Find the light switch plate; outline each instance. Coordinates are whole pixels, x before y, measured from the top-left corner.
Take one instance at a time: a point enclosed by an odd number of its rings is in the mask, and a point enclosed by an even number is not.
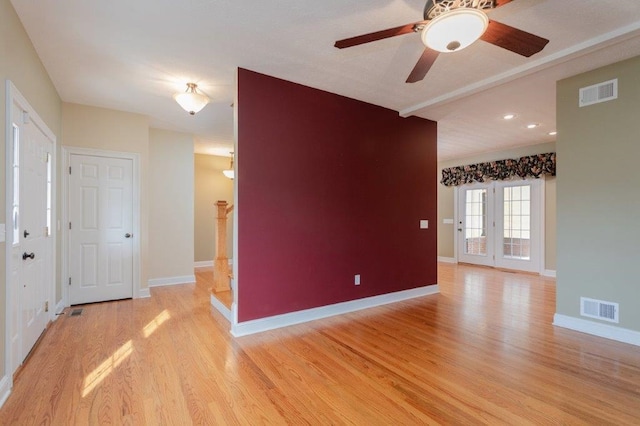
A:
[[[428,229],[428,220],[420,220],[420,229]]]

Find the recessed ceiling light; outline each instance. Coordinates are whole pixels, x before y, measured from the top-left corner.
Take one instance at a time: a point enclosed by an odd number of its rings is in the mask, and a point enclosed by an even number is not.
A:
[[[552,131],[548,133],[548,135],[553,136],[557,135],[557,131]]]
[[[515,118],[516,115],[514,114],[507,114],[503,116],[503,119],[506,120],[510,120],[514,118]]]
[[[531,123],[533,124],[528,124],[527,127],[529,129],[533,129],[539,126],[539,124],[535,123]]]

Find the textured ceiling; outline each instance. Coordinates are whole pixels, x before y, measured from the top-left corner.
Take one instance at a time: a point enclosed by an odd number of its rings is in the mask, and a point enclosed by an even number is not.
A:
[[[233,109],[235,69],[242,67],[396,110],[403,116],[414,115],[439,121],[439,159],[451,159],[504,148],[553,141],[547,133],[555,128],[555,81],[640,54],[640,0],[516,0],[489,13],[490,18],[551,40],[544,50],[528,59],[481,41],[460,52],[440,56],[424,80],[410,85],[404,82],[424,48],[415,33],[341,50],[332,47],[336,40],[421,20],[425,0],[285,0],[266,2],[246,2],[234,0],[55,0],[11,0],[63,101],[146,114],[154,127],[195,133],[197,150],[227,154],[233,143]],[[195,116],[190,116],[173,101],[172,94],[184,90],[187,81],[195,81],[213,102]],[[508,123],[500,117],[509,111],[518,115]],[[529,121],[541,126],[529,131],[525,126]]]

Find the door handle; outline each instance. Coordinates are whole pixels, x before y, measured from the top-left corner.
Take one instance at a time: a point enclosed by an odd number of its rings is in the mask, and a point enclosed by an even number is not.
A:
[[[23,233],[24,238],[26,238],[31,234],[25,229]]]
[[[25,260],[28,258],[33,259],[35,258],[35,253],[33,253],[33,252],[29,254],[26,252],[24,252],[22,256],[22,259]]]
[[[462,228],[460,228],[456,229],[460,232],[462,232]]]
[[[125,236],[125,238],[130,238],[134,235],[130,233],[126,233]]]

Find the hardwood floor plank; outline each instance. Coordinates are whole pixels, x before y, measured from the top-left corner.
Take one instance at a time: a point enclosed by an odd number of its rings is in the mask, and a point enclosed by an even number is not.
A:
[[[63,316],[51,326],[18,377],[11,395],[0,412],[0,425],[144,425],[367,424],[520,424],[640,424],[640,352],[637,347],[551,326],[556,304],[554,279],[462,265],[439,264],[439,294],[235,339],[229,333],[229,323],[209,305],[211,279],[196,272],[198,283],[152,289],[152,298],[85,305],[81,317]]]

